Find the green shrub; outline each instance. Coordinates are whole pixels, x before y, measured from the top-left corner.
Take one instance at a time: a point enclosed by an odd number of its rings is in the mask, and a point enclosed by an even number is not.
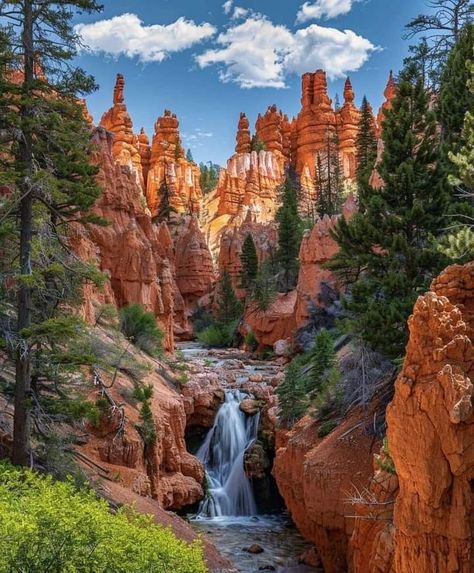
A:
[[[217,322],[197,334],[197,339],[204,344],[210,347],[224,347],[231,346],[236,336],[236,330],[239,322],[239,318],[226,323]]]
[[[120,310],[120,328],[123,334],[136,346],[145,352],[153,356],[159,354],[162,348],[161,345],[164,334],[158,326],[154,314],[145,310],[140,304],[131,304],[124,307]]]
[[[214,320],[211,314],[201,306],[197,306],[193,312],[191,316],[191,321],[193,325],[193,330],[195,334],[196,334],[204,330],[213,324]]]
[[[255,335],[252,331],[250,331],[245,335],[244,339],[244,343],[247,347],[253,351],[257,349],[258,345],[258,341]]]
[[[323,422],[319,425],[318,432],[318,437],[322,438],[328,435],[338,426],[338,422],[334,420],[327,420]]]
[[[55,482],[50,476],[46,477],[30,471],[14,468],[7,464],[0,464],[0,573],[17,572],[40,573],[48,572],[133,573],[171,571],[175,573],[206,573],[207,569],[204,561],[200,541],[189,544],[176,538],[171,530],[153,524],[152,517],[138,514],[125,506],[112,515],[106,502],[98,499],[91,490],[77,490],[71,482]]]
[[[389,448],[388,439],[386,435],[383,440],[381,451],[381,455],[375,455],[375,461],[379,468],[392,475],[396,475],[396,470],[395,465],[391,456]]]

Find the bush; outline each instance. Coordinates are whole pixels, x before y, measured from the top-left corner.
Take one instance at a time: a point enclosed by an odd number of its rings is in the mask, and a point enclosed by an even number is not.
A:
[[[150,355],[154,356],[160,353],[162,349],[161,345],[164,334],[158,326],[154,314],[145,310],[140,304],[131,304],[124,307],[120,310],[120,328],[123,334],[136,346]]]
[[[337,421],[333,420],[327,420],[323,422],[322,422],[318,429],[318,437],[322,438],[330,434],[338,425]]]
[[[92,490],[76,489],[71,482],[55,482],[50,476],[45,477],[31,471],[18,469],[3,463],[0,468],[0,572],[27,571],[31,573],[48,571],[106,573],[141,573],[145,571],[172,571],[176,573],[205,573],[207,569],[204,561],[200,541],[189,544],[177,539],[171,530],[153,524],[152,517],[138,514],[130,508],[121,508],[115,515],[110,512],[106,501],[98,500]]]
[[[231,346],[236,336],[236,330],[239,322],[239,318],[228,323],[217,322],[197,334],[197,339],[204,344],[210,347],[224,347]]]
[[[258,341],[255,335],[252,331],[250,331],[245,335],[244,339],[244,343],[246,347],[253,351],[257,349],[258,345]]]
[[[193,329],[195,334],[196,334],[204,330],[213,324],[213,318],[211,314],[204,308],[198,305],[191,315],[191,321],[193,325]]]

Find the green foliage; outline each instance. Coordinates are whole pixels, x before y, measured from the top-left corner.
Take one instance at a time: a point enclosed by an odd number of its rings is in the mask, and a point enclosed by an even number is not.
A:
[[[455,262],[462,263],[468,262],[474,259],[474,230],[465,224],[456,230],[441,238],[437,245],[440,252]]]
[[[197,335],[197,339],[204,344],[210,347],[226,347],[231,346],[235,339],[237,328],[240,320],[239,318],[226,323],[217,322],[201,331]]]
[[[240,318],[243,311],[242,304],[237,297],[234,290],[231,277],[228,271],[224,270],[219,284],[217,321],[225,325],[231,323]]]
[[[248,331],[244,338],[244,343],[246,347],[253,351],[257,349],[258,345],[258,341],[253,331]]]
[[[259,152],[263,150],[266,150],[266,146],[264,142],[259,139],[255,134],[252,138],[251,143],[251,151],[254,151]]]
[[[338,422],[334,420],[326,420],[321,423],[318,429],[318,437],[322,438],[328,435],[338,426]]]
[[[282,199],[282,203],[276,214],[276,218],[278,226],[278,243],[277,260],[282,274],[280,287],[283,292],[287,292],[295,287],[298,274],[299,266],[299,262],[298,258],[300,245],[302,238],[302,222],[298,212],[297,191],[296,186],[290,175],[288,174],[280,190]]]
[[[133,509],[125,506],[112,515],[106,502],[98,499],[91,490],[76,489],[71,482],[57,482],[52,479],[29,471],[21,471],[3,463],[0,467],[0,571],[37,573],[49,571],[90,571],[96,573],[141,573],[145,571],[172,571],[176,573],[203,573],[207,571],[200,542],[189,544],[177,539],[171,530],[155,525],[151,516],[137,514]]]
[[[305,362],[305,357],[302,355],[295,358],[286,368],[284,381],[278,386],[276,392],[278,396],[279,404],[279,419],[285,424],[290,426],[303,416],[309,404],[306,393],[304,376],[303,378],[300,371]]]
[[[186,153],[186,157],[187,161],[192,162],[194,162],[193,156],[191,151],[192,150],[188,148]]]
[[[396,475],[396,470],[395,465],[391,456],[389,448],[388,440],[387,436],[385,436],[382,443],[381,454],[375,456],[375,461],[379,468],[388,473],[392,475]]]
[[[191,316],[191,320],[193,325],[193,330],[196,335],[207,328],[213,324],[214,320],[211,314],[203,307],[197,306],[193,312]]]
[[[184,152],[181,141],[179,138],[175,145],[174,158],[176,162],[184,156]]]
[[[271,273],[271,269],[268,261],[264,261],[257,274],[254,282],[250,297],[256,312],[265,312],[271,305],[274,301],[277,295],[277,291],[274,277]]]
[[[340,213],[342,207],[343,185],[343,175],[341,162],[339,152],[339,141],[337,131],[333,133],[327,128],[326,133],[325,150],[317,153],[316,160],[316,178],[315,185],[317,190],[316,209],[317,213],[321,218],[325,215],[332,216]]]
[[[172,213],[176,213],[176,209],[171,205],[170,200],[171,196],[169,187],[165,178],[161,184],[159,190],[159,202],[156,217],[153,219],[158,222],[165,221],[169,221]]]
[[[215,190],[218,183],[220,170],[220,166],[209,162],[209,164],[200,163],[200,184],[203,194],[208,194]]]
[[[375,164],[377,153],[377,139],[375,129],[375,124],[372,110],[365,96],[364,95],[360,111],[360,119],[358,125],[358,129],[356,141],[357,155],[357,178],[358,186],[362,187],[367,185],[370,176]]]
[[[431,238],[442,233],[448,200],[439,158],[439,142],[434,115],[429,108],[429,94],[425,91],[422,80],[414,66],[409,66],[400,75],[397,93],[391,110],[386,113],[383,132],[384,152],[378,169],[385,185],[380,189],[369,189],[359,196],[360,210],[348,223],[340,219],[333,234],[341,249],[328,265],[352,291],[343,304],[350,315],[347,324],[351,332],[357,334],[373,348],[392,358],[400,356],[404,349],[408,334],[406,322],[417,296],[427,288],[431,279],[443,266],[446,260],[437,250]]]
[[[124,307],[120,310],[120,328],[126,338],[136,346],[152,356],[159,354],[162,348],[161,345],[164,334],[157,325],[156,319],[153,313],[145,310],[140,304],[131,304]]]
[[[141,407],[139,416],[140,422],[136,427],[140,434],[146,446],[147,445],[155,444],[157,438],[156,429],[156,425],[151,407],[151,400],[153,396],[153,385],[145,385],[135,384],[133,394],[134,399],[141,403]]]
[[[255,245],[252,235],[248,233],[245,238],[242,248],[242,252],[240,257],[242,266],[241,279],[242,288],[250,289],[254,283],[258,273],[258,266],[259,268],[257,251]]]
[[[336,355],[334,349],[334,342],[332,336],[326,329],[321,329],[316,336],[314,345],[307,354],[307,364],[304,369],[305,385],[305,389],[308,394],[312,394],[316,390],[320,389],[323,383],[326,379],[330,371],[335,367],[336,361]]]

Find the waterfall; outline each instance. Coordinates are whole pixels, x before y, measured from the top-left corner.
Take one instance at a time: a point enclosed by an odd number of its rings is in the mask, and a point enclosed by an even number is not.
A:
[[[199,506],[198,517],[245,516],[251,516],[257,513],[255,501],[251,485],[244,471],[244,455],[246,450],[256,440],[259,422],[259,414],[252,416],[245,415],[239,408],[240,402],[249,396],[237,390],[225,391],[225,399],[216,416],[214,424],[208,433],[204,442],[196,454],[205,467],[209,490],[208,494]]]

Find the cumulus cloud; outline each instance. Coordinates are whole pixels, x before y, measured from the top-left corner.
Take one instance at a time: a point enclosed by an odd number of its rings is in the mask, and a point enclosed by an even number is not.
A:
[[[101,20],[94,23],[76,25],[75,30],[81,37],[88,50],[93,53],[104,53],[116,57],[124,55],[130,58],[136,57],[143,62],[162,62],[170,53],[181,51],[213,36],[216,32],[215,27],[208,23],[197,24],[193,21],[182,17],[170,24],[166,25],[157,24],[146,26],[138,16],[132,13],[126,13],[107,20]]]
[[[249,13],[249,10],[242,7],[236,6],[234,9],[233,16],[232,14],[232,19],[238,19],[246,17]]]
[[[348,13],[351,9],[353,4],[356,0],[317,0],[311,2],[307,1],[301,6],[297,14],[297,22],[302,23],[314,19],[327,18],[327,19],[336,17],[336,16]]]
[[[231,12],[233,4],[233,0],[226,0],[226,2],[222,5],[225,14],[229,14]]]
[[[209,50],[197,56],[196,61],[201,68],[214,64],[222,65],[219,74],[221,81],[238,83],[242,88],[267,87],[281,88],[285,86],[284,77],[284,59],[290,49],[293,38],[289,30],[283,26],[275,25],[263,16],[259,15],[253,15],[243,22],[231,27],[217,37],[217,43],[222,47]]]
[[[313,25],[300,29],[293,33],[284,26],[276,25],[260,14],[253,13],[243,22],[232,26],[218,36],[216,40],[220,47],[208,50],[196,57],[196,61],[201,68],[212,65],[220,65],[219,76],[222,82],[235,82],[243,88],[270,87],[283,89],[286,85],[285,79],[288,74],[310,71],[320,67],[325,69],[331,78],[339,77],[350,71],[358,70],[377,48],[367,39],[350,30],[343,31],[333,28]]]

